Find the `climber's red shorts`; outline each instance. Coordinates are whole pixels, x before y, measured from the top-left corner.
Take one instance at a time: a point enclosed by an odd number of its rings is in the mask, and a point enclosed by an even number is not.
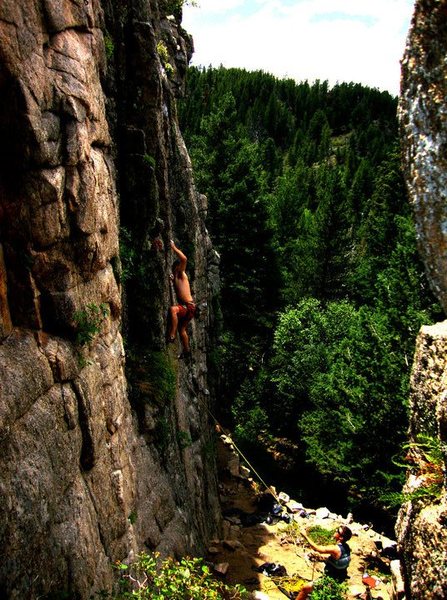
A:
[[[192,302],[185,303],[187,304],[177,306],[178,310],[178,318],[182,321],[187,323],[193,319],[196,311],[196,305]]]

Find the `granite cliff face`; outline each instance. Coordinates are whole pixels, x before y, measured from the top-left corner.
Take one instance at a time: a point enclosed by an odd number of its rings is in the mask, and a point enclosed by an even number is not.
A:
[[[414,210],[420,252],[425,264],[430,285],[447,313],[447,156],[446,149],[447,109],[446,102],[447,92],[446,69],[447,25],[447,3],[443,0],[421,0],[416,3],[412,24],[402,65],[401,93],[399,110],[403,144],[405,173],[411,202]]]
[[[424,261],[429,281],[443,308],[447,310],[447,130],[447,1],[419,0],[416,5],[412,24],[402,65],[402,90],[399,109],[406,181],[415,217],[420,251]],[[408,598],[421,599],[442,599],[447,597],[447,499],[445,475],[447,464],[446,444],[447,440],[447,321],[433,326],[422,328],[418,338],[411,382],[410,413],[410,441],[416,444],[411,455],[412,465],[404,491],[410,495],[427,490],[437,476],[440,481],[438,498],[432,502],[413,500],[406,502],[400,511],[397,527],[397,532],[400,548],[403,554]],[[444,460],[434,468],[422,446],[417,445],[421,440],[421,434],[439,442]]]
[[[70,597],[83,599],[112,584],[111,562],[126,559],[142,549],[173,553],[200,552],[217,527],[218,504],[209,414],[210,398],[206,360],[213,293],[217,280],[217,261],[202,221],[207,202],[195,190],[189,158],[178,129],[174,96],[180,93],[192,43],[179,25],[180,13],[170,16],[172,2],[157,0],[130,0],[120,3],[104,0],[3,0],[0,6],[0,543],[0,598],[23,599],[67,592]],[[209,308],[192,325],[193,358],[189,366],[177,360],[175,349],[165,351],[165,319],[169,301],[170,237],[187,252],[194,296]]]

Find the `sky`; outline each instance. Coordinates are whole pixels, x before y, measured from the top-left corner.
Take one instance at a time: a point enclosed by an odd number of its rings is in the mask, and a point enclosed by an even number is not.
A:
[[[400,61],[403,55],[414,6],[414,0],[197,0],[198,6],[184,5],[182,26],[193,36],[195,50],[191,65],[237,67],[268,72],[279,78],[291,78],[297,81],[328,80],[330,85],[345,82],[359,83],[398,95],[400,82]]]

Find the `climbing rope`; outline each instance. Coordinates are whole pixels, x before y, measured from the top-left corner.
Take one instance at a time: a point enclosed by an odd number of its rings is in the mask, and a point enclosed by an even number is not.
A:
[[[273,488],[265,483],[265,482],[247,458],[234,441],[231,436],[225,433],[226,437],[230,440],[235,450],[256,476],[258,480],[265,488],[275,499],[280,504],[280,499]],[[223,432],[225,431],[222,425],[218,421],[209,408],[204,402],[202,402],[203,406],[210,416],[214,421],[218,428]]]
[[[270,486],[268,486],[253,466],[239,448],[231,437],[232,436],[227,436],[230,440],[236,451],[254,474],[255,474],[260,483],[265,487],[267,491],[269,491],[278,503],[280,503],[280,500],[274,489]]]
[[[296,575],[291,576],[275,577],[271,578],[280,591],[285,595],[290,598],[295,598],[300,591],[303,586],[310,581]]]

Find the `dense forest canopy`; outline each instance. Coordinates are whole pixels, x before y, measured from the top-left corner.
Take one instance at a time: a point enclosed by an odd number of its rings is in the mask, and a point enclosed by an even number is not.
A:
[[[220,302],[222,321],[218,347],[211,357],[221,372],[221,416],[234,427],[240,440],[252,445],[274,444],[279,437],[293,441],[316,473],[342,485],[349,497],[379,504],[388,492],[400,488],[401,474],[393,461],[406,437],[409,372],[418,328],[438,317],[439,309],[429,292],[416,249],[415,234],[401,173],[397,136],[396,101],[390,94],[348,82],[329,88],[327,82],[304,83],[277,79],[269,73],[220,68],[190,68],[186,95],[179,108],[181,125],[194,165],[199,190],[209,197],[208,227],[221,257],[222,288]]]

